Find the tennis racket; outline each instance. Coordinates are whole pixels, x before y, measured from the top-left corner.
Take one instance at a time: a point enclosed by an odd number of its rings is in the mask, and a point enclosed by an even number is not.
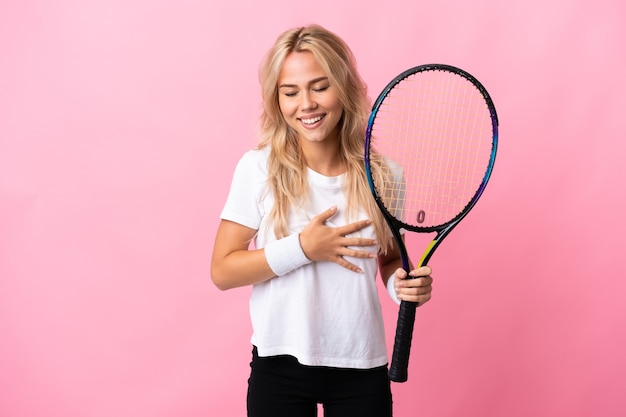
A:
[[[427,246],[416,268],[426,265],[432,255],[442,241],[473,207],[483,192],[490,177],[495,159],[498,139],[498,121],[496,111],[489,94],[479,81],[467,72],[449,65],[431,64],[412,68],[399,75],[386,86],[375,102],[367,125],[365,151],[365,169],[372,193],[391,230],[400,253],[403,267],[407,272],[412,269],[403,238],[404,231],[437,234]],[[405,382],[408,378],[408,367],[417,303],[401,301],[389,374],[393,382]]]

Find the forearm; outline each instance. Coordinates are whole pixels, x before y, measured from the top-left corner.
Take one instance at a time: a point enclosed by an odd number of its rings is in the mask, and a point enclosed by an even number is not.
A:
[[[212,261],[211,274],[212,280],[220,290],[224,290],[256,284],[269,280],[275,276],[266,259],[265,254],[263,249],[251,250],[246,249],[232,252],[221,259]]]
[[[214,245],[211,264],[211,277],[216,286],[222,290],[255,284],[271,279],[275,275],[268,263],[263,249],[250,250],[250,244],[256,234],[255,230],[230,221],[222,220],[218,228]]]
[[[386,286],[390,277],[395,273],[398,268],[402,268],[402,262],[398,248],[397,248],[395,244],[392,248],[390,248],[387,254],[379,254],[379,270],[381,278]]]
[[[383,264],[379,264],[379,270],[381,278],[386,286],[389,279],[395,272],[397,269],[402,267],[402,264],[400,258],[395,259],[387,262]]]
[[[216,286],[222,290],[261,283],[276,276],[281,276],[311,262],[304,253],[299,242],[299,235],[295,234],[270,242],[262,249],[250,250],[249,245],[257,231],[230,221],[222,221],[217,231],[211,266],[211,277]]]

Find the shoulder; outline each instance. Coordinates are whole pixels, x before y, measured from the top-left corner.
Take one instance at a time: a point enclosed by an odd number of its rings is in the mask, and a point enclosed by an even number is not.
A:
[[[250,165],[261,168],[266,171],[267,162],[270,152],[269,146],[264,148],[257,148],[249,150],[243,154],[240,159],[239,164],[243,164]]]
[[[257,149],[259,148],[247,151],[243,154],[237,164],[236,172],[251,174],[267,174],[267,162],[270,150],[267,148]]]

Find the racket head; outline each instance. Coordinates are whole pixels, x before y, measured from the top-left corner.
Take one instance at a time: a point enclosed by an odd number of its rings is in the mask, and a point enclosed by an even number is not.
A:
[[[399,75],[386,86],[375,102],[367,125],[365,151],[366,174],[375,199],[386,219],[397,227],[416,232],[433,232],[451,228],[469,212],[483,192],[492,172],[498,143],[498,118],[492,100],[484,86],[474,77],[462,69],[442,64],[429,64],[411,68]]]

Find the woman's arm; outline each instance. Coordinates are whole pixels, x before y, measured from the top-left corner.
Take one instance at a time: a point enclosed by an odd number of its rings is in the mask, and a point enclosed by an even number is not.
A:
[[[221,220],[217,232],[214,245],[211,266],[211,276],[214,283],[220,290],[224,290],[263,282],[275,276],[266,259],[263,249],[250,250],[249,246],[257,231],[240,224],[225,220]]]
[[[365,250],[352,249],[355,247],[369,247],[377,245],[375,240],[365,238],[345,237],[370,225],[369,221],[364,220],[338,227],[329,227],[324,223],[338,211],[335,206],[312,218],[299,235],[295,235],[270,243],[264,249],[250,250],[249,246],[257,231],[232,221],[221,220],[216,236],[211,265],[211,277],[216,286],[222,290],[260,283],[312,261],[330,261],[355,272],[361,272],[360,268],[345,259],[344,256],[364,258],[376,257],[375,253]]]

